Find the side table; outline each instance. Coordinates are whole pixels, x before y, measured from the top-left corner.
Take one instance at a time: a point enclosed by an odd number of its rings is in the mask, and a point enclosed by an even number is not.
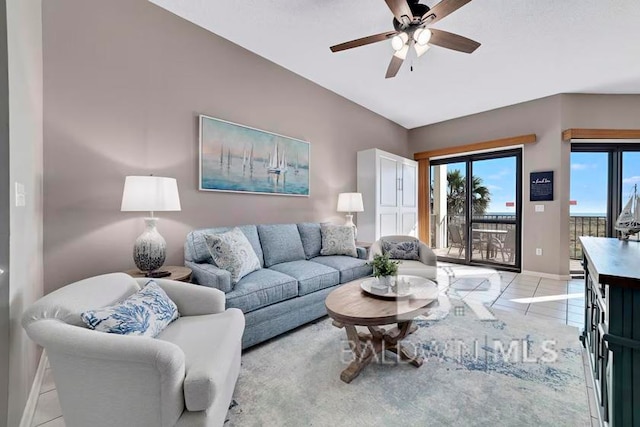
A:
[[[190,268],[182,266],[162,266],[160,270],[166,270],[172,273],[168,276],[163,277],[160,279],[166,279],[185,282],[190,282],[192,273],[192,271]],[[123,272],[135,278],[141,278],[145,277],[145,273],[140,271],[137,269],[131,269]],[[153,278],[149,278],[150,280]]]
[[[360,247],[364,248],[367,252],[367,257],[369,256],[369,252],[372,245],[372,244],[373,243],[369,242],[356,241],[356,247]]]

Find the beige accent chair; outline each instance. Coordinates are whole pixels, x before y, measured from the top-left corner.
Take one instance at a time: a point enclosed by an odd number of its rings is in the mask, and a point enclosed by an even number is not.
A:
[[[426,244],[411,236],[401,235],[391,235],[382,237],[371,246],[369,253],[369,260],[373,260],[373,257],[377,254],[382,254],[382,240],[397,242],[412,241],[419,241],[419,256],[420,260],[403,260],[398,267],[398,275],[409,275],[418,276],[433,280],[437,279],[437,262],[435,253]]]
[[[243,313],[237,309],[225,309],[224,293],[216,289],[163,279],[154,279],[176,304],[181,316],[155,338],[111,334],[87,329],[80,317],[81,312],[114,304],[137,292],[149,279],[134,279],[122,272],[89,278],[63,287],[43,297],[27,310],[23,317],[23,325],[30,338],[46,350],[53,373],[66,427],[101,427],[124,426],[149,427],[196,427],[223,426],[240,369],[241,343],[245,323]]]

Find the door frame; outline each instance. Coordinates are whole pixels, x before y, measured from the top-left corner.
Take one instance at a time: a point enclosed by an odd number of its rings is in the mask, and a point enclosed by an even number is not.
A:
[[[4,272],[0,274],[0,427],[7,426],[8,418],[9,381],[10,303],[9,259],[10,255],[10,207],[11,201],[9,121],[8,55],[7,38],[7,23],[6,0],[0,0],[0,267]]]
[[[472,199],[473,195],[471,191],[465,191],[465,222],[466,236],[465,259],[438,256],[438,259],[443,261],[468,265],[489,266],[504,270],[521,272],[522,238],[522,194],[523,190],[522,161],[523,149],[520,147],[511,149],[466,154],[431,160],[429,167],[452,163],[465,163],[465,173],[466,189],[471,188],[473,173],[473,161],[489,160],[515,156],[516,164],[516,209],[514,221],[485,219],[481,220],[473,219],[472,210]],[[472,236],[473,224],[514,224],[516,231],[515,256],[514,265],[498,262],[478,260],[471,257],[473,244],[471,236]]]

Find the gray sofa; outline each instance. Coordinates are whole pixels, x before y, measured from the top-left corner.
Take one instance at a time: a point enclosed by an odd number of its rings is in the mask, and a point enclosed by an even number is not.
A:
[[[365,248],[358,248],[358,257],[342,256],[321,256],[321,232],[319,223],[302,223],[297,224],[245,225],[239,227],[250,242],[260,262],[262,268],[247,275],[232,287],[230,272],[218,268],[214,265],[204,238],[206,234],[226,232],[233,227],[223,227],[195,230],[188,234],[185,245],[185,265],[193,270],[192,281],[197,284],[215,288],[225,292],[226,308],[239,308],[245,315],[246,327],[243,339],[243,348],[247,348],[299,326],[326,315],[324,299],[337,286],[372,274],[372,267],[367,264]]]

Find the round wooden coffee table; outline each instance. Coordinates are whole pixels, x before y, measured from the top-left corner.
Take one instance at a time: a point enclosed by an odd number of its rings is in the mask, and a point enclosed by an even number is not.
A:
[[[415,317],[426,312],[431,304],[437,300],[437,284],[427,279],[423,279],[426,287],[433,287],[433,298],[419,299],[386,300],[373,297],[363,292],[360,285],[362,280],[350,282],[333,291],[326,297],[325,304],[328,314],[333,320],[333,325],[339,328],[345,328],[350,348],[354,355],[354,359],[347,368],[342,371],[340,377],[344,382],[349,383],[379,354],[387,350],[396,354],[400,359],[408,362],[417,367],[422,366],[423,358],[410,352],[401,344],[401,340],[418,328],[412,323]],[[370,333],[357,333],[356,326],[366,326]],[[389,329],[384,329],[379,326],[397,324],[397,326]]]

